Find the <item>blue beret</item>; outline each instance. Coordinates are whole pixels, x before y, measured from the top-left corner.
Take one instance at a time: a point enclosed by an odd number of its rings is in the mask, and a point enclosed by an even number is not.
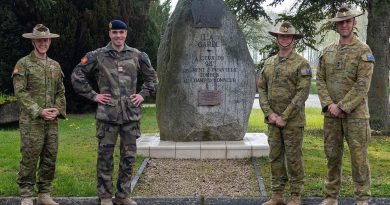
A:
[[[112,20],[109,24],[109,28],[110,30],[115,29],[121,30],[122,29],[127,30],[128,27],[127,27],[126,23],[122,22],[124,21],[118,20]]]

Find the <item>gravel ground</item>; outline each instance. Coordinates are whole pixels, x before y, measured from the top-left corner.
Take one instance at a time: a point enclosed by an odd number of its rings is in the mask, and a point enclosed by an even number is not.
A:
[[[254,169],[251,160],[189,160],[167,159],[151,159],[148,165],[144,171],[144,174],[136,186],[132,196],[214,196],[255,197],[260,196]]]

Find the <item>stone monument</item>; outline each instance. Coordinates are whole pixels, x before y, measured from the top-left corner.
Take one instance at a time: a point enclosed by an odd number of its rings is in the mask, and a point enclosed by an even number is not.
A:
[[[224,140],[235,141],[242,140],[246,132],[248,121],[255,95],[255,79],[253,62],[247,47],[247,44],[234,16],[222,0],[179,0],[174,12],[170,18],[158,51],[158,62],[157,69],[159,84],[157,95],[157,117],[161,140],[172,141],[217,141]]]

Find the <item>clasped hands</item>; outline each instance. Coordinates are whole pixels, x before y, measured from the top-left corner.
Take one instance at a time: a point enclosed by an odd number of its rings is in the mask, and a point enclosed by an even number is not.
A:
[[[94,100],[99,103],[104,105],[108,104],[111,100],[111,94],[97,94]],[[132,94],[131,96],[130,94],[131,101],[134,105],[138,107],[144,100],[144,98],[139,94]]]
[[[346,113],[337,106],[338,105],[333,103],[328,106],[328,111],[331,115],[333,117],[344,118],[346,117]]]
[[[45,120],[48,121],[52,121],[56,119],[59,114],[59,112],[57,108],[46,108],[41,111],[40,116],[41,117]]]
[[[275,113],[273,113],[269,115],[268,118],[268,122],[272,124],[276,124],[279,127],[283,127],[281,128],[285,127],[287,123],[282,117]]]

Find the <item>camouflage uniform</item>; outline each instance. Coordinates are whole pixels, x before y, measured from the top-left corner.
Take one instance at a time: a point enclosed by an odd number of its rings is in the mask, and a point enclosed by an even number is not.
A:
[[[137,80],[137,76],[140,71],[143,75],[145,81],[139,94],[145,98],[155,92],[157,81],[156,73],[151,65],[148,55],[126,45],[121,53],[114,50],[110,42],[106,47],[100,48],[86,54],[81,63],[77,65],[72,74],[72,81],[75,91],[88,99],[93,100],[97,94],[93,89],[87,79],[87,76],[93,76],[97,81],[98,87],[101,94],[111,94],[111,102],[105,105],[99,103],[96,113],[96,133],[99,145],[98,149],[97,172],[97,186],[99,198],[111,198],[113,194],[112,176],[113,168],[113,153],[118,134],[120,135],[120,157],[119,174],[117,184],[116,198],[126,198],[130,193],[131,186],[130,186],[132,170],[135,161],[136,153],[136,140],[140,135],[140,120],[142,116],[141,107],[134,106],[129,96],[136,93]]]
[[[24,57],[17,62],[13,74],[14,91],[20,106],[20,116],[19,121],[21,137],[21,142],[20,146],[21,156],[20,168],[17,179],[22,197],[31,197],[36,179],[36,167],[39,159],[38,176],[38,189],[39,193],[49,193],[51,190],[51,183],[54,177],[55,168],[58,146],[58,125],[57,120],[51,121],[46,121],[39,116],[43,109],[48,108],[57,108],[60,114],[59,117],[64,118],[66,114],[66,110],[65,91],[63,83],[63,76],[60,65],[55,61],[49,58],[45,60],[38,59],[32,51],[29,55]]]
[[[343,148],[343,139],[345,138],[348,144],[350,150],[352,167],[352,174],[355,185],[355,194],[358,200],[367,200],[370,195],[369,189],[370,181],[370,171],[367,153],[368,143],[370,136],[368,101],[367,93],[369,89],[371,78],[373,72],[374,58],[369,47],[354,36],[352,42],[347,45],[341,45],[337,42],[324,49],[323,53],[320,59],[317,76],[317,84],[319,96],[324,114],[324,148],[328,163],[328,170],[327,179],[325,187],[325,193],[327,197],[337,198],[340,190]],[[345,114],[344,118],[333,117],[327,111],[328,105],[335,103]]]
[[[269,137],[268,140],[270,147],[270,155],[272,178],[272,188],[273,192],[283,192],[286,184],[289,180],[291,193],[299,194],[303,191],[304,177],[304,168],[302,156],[302,150],[303,130],[306,123],[305,118],[305,102],[309,94],[311,78],[311,70],[308,61],[293,51],[288,58],[283,58],[276,55],[266,60],[264,67],[261,73],[259,85],[259,98],[260,104],[265,116],[265,122],[268,123],[267,117],[272,113],[280,115],[287,123],[286,127],[280,128],[273,124],[268,124]]]

